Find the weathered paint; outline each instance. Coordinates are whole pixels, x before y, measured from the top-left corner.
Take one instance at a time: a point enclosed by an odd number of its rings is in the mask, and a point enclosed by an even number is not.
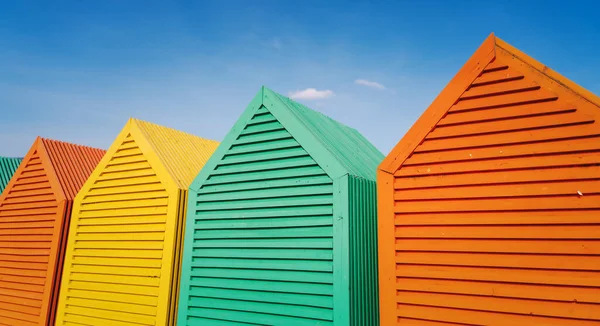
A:
[[[383,156],[356,131],[267,89],[263,88],[251,103],[190,187],[178,320],[178,325],[227,325],[232,324],[294,325],[377,325],[376,263],[372,257],[376,254],[375,168]]]
[[[56,325],[82,324],[87,325],[174,325],[179,275],[181,243],[188,186],[217,146],[217,142],[139,120],[131,119],[120,133],[103,159],[87,181],[75,200],[66,257]]]
[[[105,152],[101,150],[42,138],[37,138],[0,197],[0,325],[53,325],[53,321],[60,280],[60,274],[64,257],[65,231],[69,222],[73,197]]]
[[[493,325],[596,325],[600,322],[600,159],[600,99],[492,35],[486,41],[381,164],[378,173],[379,219],[379,260],[381,325],[426,325],[430,324]]]
[[[8,183],[19,166],[23,158],[0,157],[0,194],[2,193]]]

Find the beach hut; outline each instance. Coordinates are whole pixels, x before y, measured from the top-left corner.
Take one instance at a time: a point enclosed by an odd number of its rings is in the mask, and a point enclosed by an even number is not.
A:
[[[38,137],[24,158],[0,197],[0,324],[24,326],[31,325],[53,325],[53,320],[58,292],[66,238],[66,231],[70,217],[73,198],[105,152],[101,150]]]
[[[183,259],[178,325],[377,325],[376,210],[375,171],[383,156],[376,148],[354,129],[348,127],[266,88],[262,88],[246,109],[190,187]]]
[[[1,157],[0,155],[0,195],[8,183],[19,166],[23,158]]]
[[[491,34],[380,165],[378,172],[379,230],[379,266],[381,325],[599,325],[600,319],[600,98]]]
[[[188,186],[218,145],[216,141],[208,140],[172,129],[135,119],[130,119],[75,199],[67,249],[56,325],[174,325],[180,262],[180,252]]]

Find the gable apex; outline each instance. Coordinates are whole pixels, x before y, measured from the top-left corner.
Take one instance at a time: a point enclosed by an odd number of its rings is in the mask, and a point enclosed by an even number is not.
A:
[[[423,150],[427,149],[434,150],[432,146],[421,146],[424,140],[434,138],[433,133],[441,134],[436,127],[449,124],[449,120],[459,121],[458,117],[449,114],[479,111],[484,112],[502,107],[507,107],[521,115],[529,114],[520,108],[532,110],[525,105],[554,101],[555,111],[560,110],[559,106],[573,105],[583,112],[591,112],[595,117],[600,111],[594,110],[600,107],[600,98],[559,74],[500,39],[492,33],[483,43],[423,113],[378,167],[379,172],[393,174],[410,158],[417,147]],[[494,112],[495,116],[503,116],[497,112]]]

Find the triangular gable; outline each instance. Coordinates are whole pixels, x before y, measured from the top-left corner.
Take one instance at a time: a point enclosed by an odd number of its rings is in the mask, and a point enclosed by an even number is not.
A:
[[[155,172],[157,176],[167,189],[187,189],[193,178],[199,171],[210,155],[212,150],[218,146],[218,142],[205,139],[172,129],[136,119],[130,118],[110,147],[90,177],[82,188],[81,193],[87,193],[109,164],[114,160],[115,156],[126,155],[128,151],[140,151]],[[134,143],[136,148],[130,148]]]
[[[504,128],[501,123],[489,124],[465,125],[469,122],[499,121],[511,117],[532,117],[531,122],[525,121],[520,125],[513,124],[512,128],[525,130],[532,128],[555,125],[557,120],[551,114],[574,113],[565,116],[561,123],[581,127],[575,128],[572,136],[582,137],[596,133],[598,127],[596,121],[600,116],[600,99],[595,95],[548,68],[491,34],[475,53],[467,62],[379,166],[380,171],[394,174],[416,151],[431,152],[441,149],[448,149],[448,143],[442,141],[423,144],[424,140],[447,139],[461,135],[479,135],[488,134],[493,138],[494,128]],[[455,146],[459,148],[475,147],[487,140],[479,136],[471,142],[464,142]],[[543,141],[526,134],[521,135],[514,134],[521,141]],[[494,108],[506,108],[492,113],[485,111]],[[547,116],[548,122],[534,117]],[[410,164],[419,164],[418,159],[413,159]],[[465,113],[458,116],[452,113]],[[512,123],[507,120],[504,125]]]
[[[65,195],[68,200],[73,200],[83,185],[105,153],[105,150],[48,139],[41,138],[42,143],[47,152],[56,175]]]
[[[22,174],[27,171],[28,174],[32,174],[41,182],[45,179],[50,185],[57,202],[67,199],[66,195],[61,185],[47,150],[46,150],[42,137],[37,137],[30,149],[23,159],[20,165],[7,185],[4,192],[0,196],[0,203],[9,195],[16,184],[19,183]]]
[[[133,121],[149,141],[173,179],[178,185],[180,189],[187,189],[200,170],[218,146],[219,142],[206,139],[180,131],[151,123],[133,118]]]
[[[18,168],[23,158],[4,157],[0,157],[0,195],[6,186],[9,182],[15,172]]]
[[[349,174],[371,179],[374,177],[365,171],[370,168],[374,171],[378,160],[382,155],[378,150],[356,131],[335,121],[328,117],[299,104],[263,86],[260,91],[251,102],[222,142],[226,146],[219,146],[192,184],[190,189],[199,189],[231,147],[241,134],[248,123],[261,110],[267,110],[294,138],[329,176],[333,179]],[[359,146],[363,150],[357,152],[355,148],[351,147],[353,141],[355,146]],[[361,159],[366,167],[360,168],[356,167]]]

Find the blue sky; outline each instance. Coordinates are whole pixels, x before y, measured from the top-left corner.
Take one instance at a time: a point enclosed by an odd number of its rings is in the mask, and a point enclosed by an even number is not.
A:
[[[600,6],[592,1],[364,1],[189,1],[5,1],[0,12],[0,156],[23,156],[37,135],[107,149],[130,116],[136,117],[212,139],[221,140],[263,84],[287,96],[301,90],[299,101],[359,130],[386,155],[487,36],[491,32],[593,92],[600,93],[600,22],[596,16]]]

